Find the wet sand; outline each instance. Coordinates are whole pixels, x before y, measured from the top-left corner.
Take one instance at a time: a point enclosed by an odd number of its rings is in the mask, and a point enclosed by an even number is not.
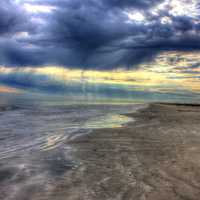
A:
[[[121,128],[107,129],[99,129],[87,135],[83,135],[65,143],[65,145],[72,147],[71,156],[73,161],[66,165],[64,161],[65,157],[60,156],[63,152],[54,151],[50,157],[48,154],[42,156],[52,158],[44,165],[50,169],[52,178],[45,181],[46,167],[41,173],[43,178],[38,184],[37,179],[33,174],[32,184],[27,185],[22,183],[27,173],[34,173],[34,170],[22,170],[21,175],[16,176],[13,168],[0,168],[0,199],[18,200],[124,200],[200,200],[200,106],[192,105],[152,104],[149,107],[127,116],[134,117],[135,121],[130,123]],[[31,166],[34,162],[34,155],[32,161]],[[13,184],[17,186],[13,190]],[[12,190],[9,190],[12,184]],[[6,192],[10,192],[9,196]]]
[[[76,156],[82,164],[76,171],[69,172],[67,189],[66,194],[68,200],[75,199],[94,200],[106,200],[104,199],[114,200],[179,200],[183,199],[200,200],[200,107],[192,105],[186,106],[182,105],[152,104],[148,108],[131,115],[138,120],[134,123],[130,123],[126,127],[118,129],[108,129],[96,131],[89,135],[78,139],[73,142],[73,146],[77,149]]]

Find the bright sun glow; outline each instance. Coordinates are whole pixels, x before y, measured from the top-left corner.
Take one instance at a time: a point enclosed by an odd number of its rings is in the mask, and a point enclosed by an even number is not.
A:
[[[161,21],[162,24],[171,24],[172,22],[171,18],[164,16],[166,17],[162,17],[160,21]]]
[[[143,22],[145,20],[145,16],[140,12],[136,11],[132,11],[130,12],[131,11],[127,12],[126,13],[130,21],[139,22]]]
[[[197,16],[198,15],[197,4],[196,0],[171,0],[171,1],[170,5],[171,9],[169,12],[173,15],[176,16],[187,15],[193,17]]]
[[[164,2],[157,5],[156,7],[152,8],[151,12],[156,16],[158,16],[160,12],[164,10],[168,10],[170,15],[177,16],[184,16],[182,15],[193,17],[193,18],[197,17],[199,13],[198,10],[198,5],[196,0],[165,0]]]
[[[20,39],[29,37],[29,33],[27,32],[16,32],[18,33],[14,34],[14,36],[16,39]]]
[[[56,9],[56,8],[52,6],[42,5],[34,5],[27,3],[26,4],[25,2],[24,7],[28,12],[37,13],[41,12],[45,13],[49,13]]]

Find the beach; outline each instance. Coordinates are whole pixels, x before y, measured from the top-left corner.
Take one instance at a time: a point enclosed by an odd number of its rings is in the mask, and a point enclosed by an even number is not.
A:
[[[69,185],[71,186],[66,193],[67,199],[90,199],[101,200],[105,199],[120,200],[169,200],[190,199],[195,200],[199,199],[200,193],[200,126],[199,122],[200,116],[200,107],[193,105],[150,104],[149,107],[130,115],[138,120],[122,128],[100,130],[71,142],[77,148],[76,156],[82,164],[78,169],[69,173]],[[67,184],[65,188],[69,188]]]
[[[0,161],[0,199],[13,200],[97,200],[189,200],[198,200],[200,195],[200,125],[199,121],[200,117],[200,106],[196,105],[166,104],[153,103],[133,113],[125,114],[134,119],[121,127],[97,129],[69,140],[65,140],[62,145],[68,149],[66,154],[58,148],[51,151],[37,152],[19,158],[14,161],[12,157]],[[26,165],[23,165],[24,160],[26,160]],[[27,183],[27,177],[31,178]]]

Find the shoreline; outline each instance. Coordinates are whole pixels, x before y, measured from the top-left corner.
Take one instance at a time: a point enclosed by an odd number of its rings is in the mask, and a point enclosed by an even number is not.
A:
[[[134,113],[122,114],[129,117],[133,117],[134,121],[126,123],[122,127],[114,128],[106,128],[93,130],[88,134],[83,134],[74,138],[63,140],[62,144],[56,148],[45,151],[30,151],[30,153],[19,153],[11,158],[0,160],[0,199],[5,200],[29,199],[30,200],[120,200],[199,200],[200,192],[200,125],[199,121],[200,117],[200,106],[190,106],[171,104],[151,103],[135,111]]]

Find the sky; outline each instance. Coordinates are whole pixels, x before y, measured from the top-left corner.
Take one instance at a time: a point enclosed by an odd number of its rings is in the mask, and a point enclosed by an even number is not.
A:
[[[29,92],[72,95],[83,94],[94,97],[98,96],[105,97],[132,99],[152,99],[156,101],[168,100],[177,101],[199,101],[200,86],[199,82],[200,74],[200,0],[194,0],[69,0],[0,0],[0,93],[14,93],[19,94]]]

